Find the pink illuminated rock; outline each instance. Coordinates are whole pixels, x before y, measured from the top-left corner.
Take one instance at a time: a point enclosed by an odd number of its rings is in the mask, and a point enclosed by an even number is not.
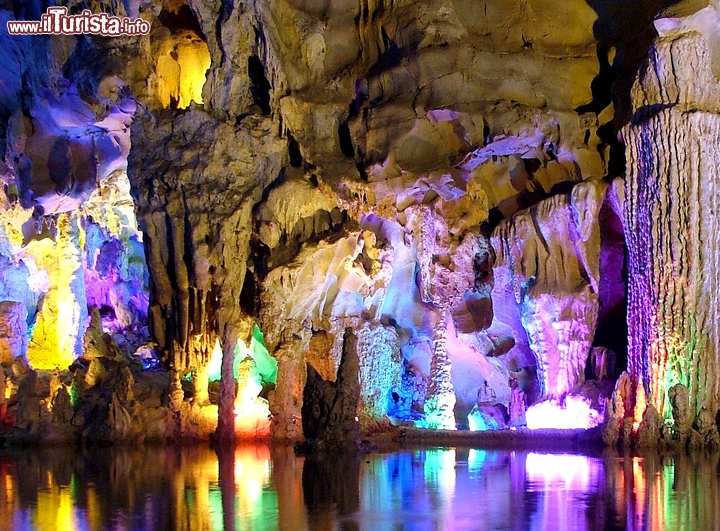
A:
[[[509,416],[509,426],[517,428],[527,426],[526,416],[527,406],[527,399],[525,393],[520,388],[516,379],[515,381],[511,383],[511,397],[508,414]]]

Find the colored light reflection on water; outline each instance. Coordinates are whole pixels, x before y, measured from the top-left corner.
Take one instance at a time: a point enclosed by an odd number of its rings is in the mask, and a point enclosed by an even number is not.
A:
[[[8,451],[0,453],[0,529],[54,531],[119,530],[228,530],[237,531],[296,530],[447,531],[483,529],[508,530],[614,530],[715,529],[720,519],[720,490],[718,478],[718,456],[665,455],[621,456],[611,453],[593,455],[490,451],[474,449],[429,449],[333,458],[296,457],[291,447],[248,446],[218,454],[206,448],[111,449],[81,452],[76,450]]]

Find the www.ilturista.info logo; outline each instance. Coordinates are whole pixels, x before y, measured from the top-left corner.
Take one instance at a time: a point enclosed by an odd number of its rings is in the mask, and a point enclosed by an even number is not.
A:
[[[7,21],[8,32],[12,35],[33,35],[56,34],[68,35],[79,34],[93,34],[107,36],[134,35],[144,35],[150,33],[150,23],[140,18],[133,19],[116,17],[105,13],[93,14],[88,9],[77,15],[67,15],[67,7],[49,7],[46,13],[42,15],[40,21]]]

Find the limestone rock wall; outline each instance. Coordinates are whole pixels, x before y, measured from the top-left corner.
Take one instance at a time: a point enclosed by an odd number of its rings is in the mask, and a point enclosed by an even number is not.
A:
[[[0,299],[25,305],[25,338],[15,338],[23,347],[14,356],[26,356],[37,369],[66,369],[85,350],[84,339],[91,309],[102,312],[106,333],[129,332],[132,338],[124,350],[130,356],[140,342],[149,340],[145,324],[147,309],[147,283],[141,235],[138,231],[125,171],[130,144],[129,126],[138,104],[110,66],[112,61],[98,61],[92,50],[72,37],[14,37],[4,32],[1,43],[8,53],[2,57],[3,95],[0,112],[0,126],[4,156],[0,171],[3,192],[0,199],[0,261],[3,265]],[[40,17],[41,3],[28,2],[15,13],[2,9],[3,22],[16,17]],[[106,68],[104,76],[88,76],[88,70]]]
[[[268,142],[269,121],[257,120],[253,128],[236,127],[214,120],[201,110],[187,112],[170,121],[163,121],[153,127],[151,134],[139,134],[153,125],[152,121],[137,120],[138,141],[134,145],[128,165],[138,210],[138,220],[146,236],[145,242],[153,295],[150,312],[153,333],[163,349],[171,353],[171,363],[181,371],[196,365],[198,357],[206,362],[218,334],[222,335],[222,326],[229,323],[239,328],[241,313],[237,306],[245,277],[252,223],[252,198],[260,199],[263,187],[279,174],[284,155],[281,142]],[[225,305],[227,314],[221,317],[217,312]],[[190,148],[186,142],[187,135],[194,139]]]
[[[634,120],[623,132],[630,158],[637,163],[628,167],[626,182],[626,223],[628,243],[629,302],[628,311],[629,337],[629,367],[636,380],[643,382],[656,409],[667,418],[670,413],[668,390],[679,382],[688,387],[694,414],[704,407],[714,412],[720,404],[720,386],[718,382],[720,333],[717,322],[717,298],[720,269],[717,262],[718,206],[717,190],[720,130],[720,84],[714,73],[714,43],[685,20],[685,25],[673,20],[661,22],[658,26],[665,29],[655,43],[633,90]],[[717,13],[709,7],[703,17],[717,17]]]

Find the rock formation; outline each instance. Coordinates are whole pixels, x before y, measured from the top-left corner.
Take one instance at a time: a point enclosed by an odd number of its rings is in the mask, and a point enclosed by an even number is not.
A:
[[[357,339],[351,330],[346,329],[343,339],[343,349],[336,380],[332,382],[325,381],[312,366],[308,365],[307,379],[303,393],[302,422],[304,435],[310,449],[326,449],[357,448],[360,442],[360,428],[357,415],[357,411],[360,394],[359,368],[357,346]]]
[[[601,241],[599,220],[601,209],[609,209],[608,215],[619,215],[611,208],[619,203],[617,181],[609,188],[604,183],[589,181],[575,186],[571,194],[556,196],[514,216],[511,220],[501,223],[493,235],[493,246],[496,250],[494,299],[496,307],[501,305],[514,313],[512,317],[496,316],[496,322],[491,329],[503,326],[514,328],[515,349],[524,355],[524,363],[536,362],[540,394],[552,397],[564,396],[585,380],[585,367],[591,352],[601,306],[600,293],[612,292],[612,285],[607,287],[621,271],[600,271],[601,254],[607,253]],[[572,247],[564,244],[568,241],[573,241]],[[613,296],[622,298],[622,292]]]
[[[645,385],[656,409],[668,419],[671,408],[667,393],[678,384],[686,386],[689,392],[690,419],[702,408],[717,410],[720,398],[717,310],[716,302],[718,267],[714,258],[717,229],[714,212],[717,207],[716,194],[720,92],[716,66],[717,58],[715,29],[707,32],[719,15],[714,7],[710,6],[687,18],[661,19],[655,22],[660,34],[653,45],[633,88],[633,120],[623,131],[629,159],[635,163],[628,165],[625,210],[628,252],[629,326],[628,367],[634,377]]]
[[[0,352],[2,352],[2,363],[12,363],[16,358],[24,355],[27,351],[27,311],[25,307],[22,303],[14,301],[2,301],[0,304]]]
[[[18,441],[51,433],[102,440],[206,438],[214,430],[219,443],[246,436],[341,441],[394,424],[436,428],[519,427],[549,413],[562,425],[594,425],[604,414],[606,442],[650,444],[671,429],[679,442],[715,440],[707,418],[720,407],[714,294],[718,275],[713,257],[719,63],[716,3],[629,2],[488,0],[480,7],[463,0],[368,2],[100,0],[92,8],[147,21],[150,33],[130,36],[0,36],[6,55],[0,62],[0,183],[0,359],[7,382],[3,423]],[[39,18],[44,3],[31,1],[13,11],[0,6],[2,20]]]

